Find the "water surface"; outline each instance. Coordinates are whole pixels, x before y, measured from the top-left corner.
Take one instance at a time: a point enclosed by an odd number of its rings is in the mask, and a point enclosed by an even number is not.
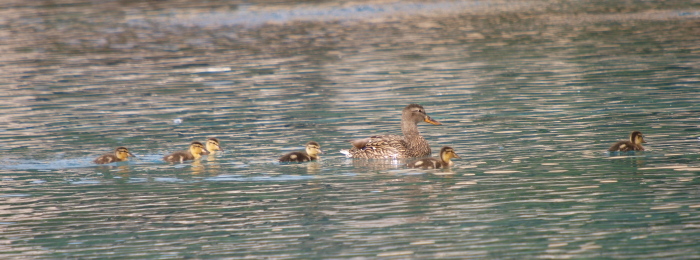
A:
[[[484,258],[507,259],[540,258],[687,258],[700,256],[699,127],[698,91],[700,6],[684,1],[613,3],[593,1],[530,1],[508,2],[452,1],[264,1],[258,4],[216,1],[195,4],[188,1],[133,2],[88,1],[16,2],[3,3],[0,13],[0,90],[0,158],[0,238],[3,258],[346,258]],[[443,126],[419,125],[435,154],[443,146],[452,146],[462,158],[449,170],[408,170],[400,162],[348,160],[337,151],[350,147],[346,140],[384,133],[399,134],[400,110],[409,103],[419,103]],[[162,156],[209,137],[219,137],[226,152],[199,161],[172,165],[161,161]],[[303,164],[278,164],[275,158],[301,148],[310,139],[319,142],[326,153],[320,161]],[[648,142],[644,153],[618,155],[604,152],[613,142],[626,139],[632,130],[643,131]],[[124,145],[139,157],[133,161],[108,165],[93,165],[91,160]]]

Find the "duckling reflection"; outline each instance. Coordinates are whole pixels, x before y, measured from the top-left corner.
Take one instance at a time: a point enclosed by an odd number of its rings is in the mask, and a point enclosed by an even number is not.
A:
[[[122,166],[117,166],[117,174],[119,174],[123,177],[128,175],[131,171],[130,166],[126,165],[120,165]]]
[[[162,159],[168,162],[179,162],[181,163],[185,161],[191,160],[195,160],[200,159],[203,154],[207,151],[202,143],[196,141],[191,143],[188,151],[179,151],[166,156]]]
[[[127,148],[122,146],[123,147],[117,147],[114,152],[114,154],[106,154],[101,156],[94,160],[94,163],[101,164],[105,164],[115,162],[127,161],[129,156],[130,157],[135,157]]]
[[[205,169],[200,160],[196,160],[191,163],[191,168],[192,174],[198,175],[203,173]]]
[[[641,144],[646,142],[643,137],[642,133],[638,131],[634,131],[630,134],[629,141],[620,141],[612,145],[607,151],[614,152],[619,152],[640,151],[645,151]]]
[[[298,151],[289,153],[279,158],[279,162],[305,162],[319,159],[318,154],[324,154],[320,147],[318,143],[313,141],[309,141],[306,145],[305,151]]]
[[[307,164],[306,163],[306,168],[307,174],[319,174],[321,169],[321,164],[317,161],[313,161]]]
[[[455,164],[450,160],[453,158],[460,158],[455,152],[453,148],[446,146],[441,149],[439,158],[426,158],[411,162],[407,164],[408,167],[413,168],[433,169],[444,168],[448,168]]]

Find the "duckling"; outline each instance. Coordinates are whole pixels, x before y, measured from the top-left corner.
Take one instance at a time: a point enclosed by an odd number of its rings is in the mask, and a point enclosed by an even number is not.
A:
[[[289,153],[279,158],[279,162],[305,162],[313,160],[317,160],[319,158],[318,154],[324,154],[320,147],[319,143],[313,141],[309,141],[306,145],[305,151],[298,151]]]
[[[130,157],[136,157],[125,147],[117,147],[115,150],[114,154],[106,154],[101,156],[94,160],[94,163],[101,164],[106,164],[114,162],[127,161],[129,156]]]
[[[417,126],[419,122],[425,122],[434,125],[442,125],[441,123],[428,116],[425,110],[421,105],[415,104],[411,104],[402,109],[401,126],[403,136],[399,135],[378,135],[367,138],[349,141],[354,146],[348,150],[339,151],[344,154],[349,158],[366,158],[371,159],[394,158],[409,158],[430,156],[431,150],[427,141],[421,136]]]
[[[179,151],[166,156],[162,159],[168,162],[179,162],[181,163],[188,160],[195,160],[200,158],[205,152],[209,152],[205,148],[203,144],[195,141],[191,143],[188,151]]]
[[[644,151],[644,147],[640,144],[647,142],[644,139],[643,134],[639,131],[633,131],[630,135],[629,141],[620,141],[612,145],[608,150],[609,151],[613,152],[617,151],[621,152],[636,151]]]
[[[220,147],[220,143],[218,139],[213,137],[212,138],[208,138],[206,142],[206,153],[204,153],[205,155],[208,154],[213,154],[217,152],[218,151],[222,151],[224,150]]]
[[[440,154],[440,158],[426,158],[411,162],[407,164],[408,167],[413,168],[435,169],[440,168],[447,168],[455,164],[450,160],[453,158],[461,158],[455,152],[453,148],[445,146],[441,149]]]

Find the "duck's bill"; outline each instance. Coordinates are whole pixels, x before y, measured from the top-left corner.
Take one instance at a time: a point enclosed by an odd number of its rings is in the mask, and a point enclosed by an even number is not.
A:
[[[133,153],[129,152],[128,151],[128,155],[131,157],[136,157]]]
[[[458,154],[454,153],[453,152],[453,156],[456,158],[462,159],[461,158]]]
[[[426,116],[424,120],[427,124],[428,123],[435,125],[442,125],[442,123],[440,123],[440,122],[433,119],[427,116]]]

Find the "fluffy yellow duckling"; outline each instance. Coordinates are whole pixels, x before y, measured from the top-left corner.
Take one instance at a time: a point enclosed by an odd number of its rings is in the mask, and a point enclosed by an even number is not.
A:
[[[168,162],[179,162],[181,163],[188,160],[195,160],[200,158],[207,151],[202,143],[196,141],[191,143],[188,151],[179,151],[166,156],[162,159]]]
[[[136,157],[125,147],[117,147],[115,150],[114,154],[106,154],[101,156],[94,160],[94,163],[101,164],[106,164],[114,162],[127,161],[129,156],[130,157]]]
[[[426,158],[411,162],[407,166],[411,168],[438,169],[436,168],[447,168],[455,164],[450,160],[453,158],[461,158],[455,152],[453,148],[446,146],[441,149],[439,158]]]
[[[620,141],[612,145],[608,150],[612,152],[619,151],[617,152],[639,151],[645,151],[641,144],[646,142],[644,138],[642,133],[638,131],[633,131],[630,135],[629,141]]]
[[[220,145],[219,139],[211,137],[213,138],[208,138],[206,142],[206,149],[207,153],[204,154],[213,154],[217,152],[218,151],[223,151],[223,150]]]
[[[305,151],[298,151],[289,153],[279,158],[279,162],[305,162],[313,160],[317,160],[319,158],[318,154],[323,154],[323,152],[320,147],[321,146],[317,142],[311,141],[306,144]]]

